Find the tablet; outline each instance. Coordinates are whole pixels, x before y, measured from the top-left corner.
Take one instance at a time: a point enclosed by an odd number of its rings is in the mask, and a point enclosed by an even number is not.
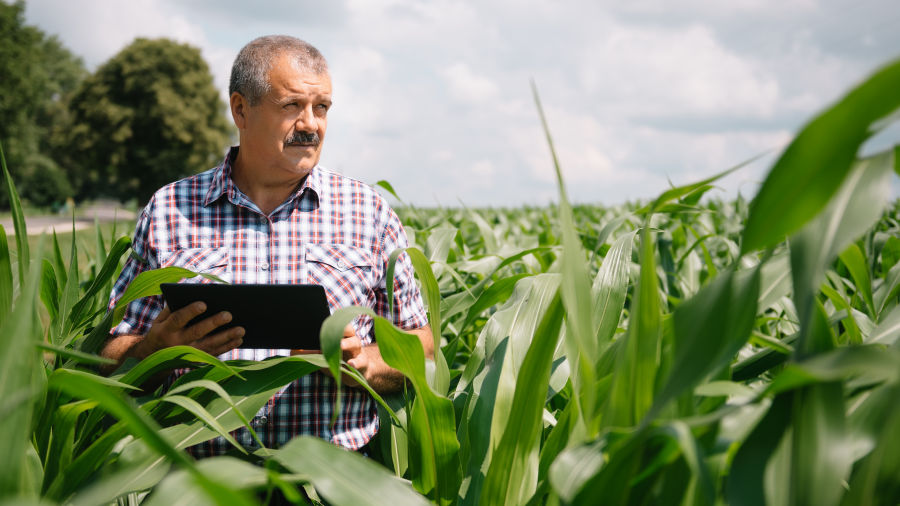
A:
[[[174,312],[195,302],[202,301],[207,305],[206,311],[189,322],[189,326],[225,310],[232,314],[232,321],[217,328],[215,332],[239,326],[246,330],[240,348],[259,349],[296,349],[317,350],[321,349],[319,336],[322,323],[331,314],[324,288],[320,285],[280,284],[217,284],[195,283],[164,283],[159,286],[169,308]]]

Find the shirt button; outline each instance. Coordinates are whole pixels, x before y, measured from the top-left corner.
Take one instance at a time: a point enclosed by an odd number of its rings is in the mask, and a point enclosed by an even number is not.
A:
[[[268,218],[264,216],[261,216],[260,219],[260,223],[263,224],[267,224],[268,222]]]
[[[260,424],[265,424],[269,421],[268,420],[266,416],[262,416],[259,420]]]
[[[343,260],[339,260],[337,265],[339,269],[344,269],[346,266],[345,262]]]
[[[265,271],[266,270],[268,270],[269,266],[269,264],[264,262],[261,266],[261,269]]]

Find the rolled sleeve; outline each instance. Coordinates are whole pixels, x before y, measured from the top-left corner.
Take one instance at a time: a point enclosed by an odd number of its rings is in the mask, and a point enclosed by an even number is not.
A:
[[[130,284],[140,273],[157,268],[156,259],[149,244],[153,200],[151,200],[138,221],[132,243],[132,251],[113,287],[108,306],[109,312],[114,309]],[[155,318],[164,307],[162,296],[153,296],[139,299],[128,304],[123,320],[109,332],[111,336],[130,335],[141,335],[146,334]]]
[[[414,271],[409,255],[404,252],[398,258],[395,265],[393,285],[394,305],[393,323],[401,329],[416,329],[428,325],[428,318],[419,288],[414,279]],[[408,240],[399,218],[391,209],[385,229],[382,242],[382,251],[383,272],[386,272],[390,257],[394,250],[408,247]],[[376,293],[375,312],[381,316],[391,319],[385,276],[385,282]]]

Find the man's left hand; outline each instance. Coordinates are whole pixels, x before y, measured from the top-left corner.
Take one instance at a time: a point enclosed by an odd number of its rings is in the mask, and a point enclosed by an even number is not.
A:
[[[367,354],[363,351],[363,347],[361,341],[357,335],[353,326],[348,324],[344,330],[344,336],[341,342],[342,358],[348,365],[356,370],[365,378],[369,367],[369,362]],[[342,383],[355,388],[360,388],[360,383],[345,373],[342,373]],[[321,350],[291,350],[291,355],[322,354]],[[327,367],[319,370],[324,374],[333,377],[331,372]]]

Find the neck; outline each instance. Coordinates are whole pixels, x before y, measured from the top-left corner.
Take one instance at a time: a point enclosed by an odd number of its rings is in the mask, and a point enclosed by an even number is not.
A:
[[[250,159],[252,155],[247,155],[244,150],[239,150],[237,156],[232,164],[232,170],[231,179],[240,191],[245,194],[267,217],[271,213],[295,192],[309,172],[300,175],[292,174],[290,178],[278,177],[273,174],[274,169],[258,164],[253,164]]]

